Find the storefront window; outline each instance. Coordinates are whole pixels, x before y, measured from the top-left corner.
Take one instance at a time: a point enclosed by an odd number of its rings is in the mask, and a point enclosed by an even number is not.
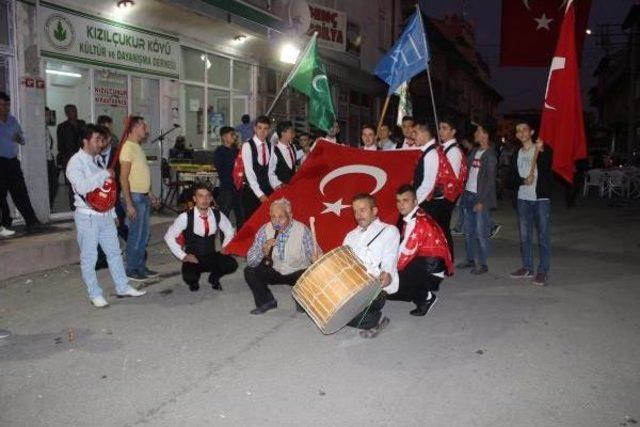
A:
[[[94,94],[95,112],[96,122],[99,116],[105,115],[111,118],[113,122],[113,131],[118,138],[124,130],[124,122],[128,113],[128,99],[129,97],[127,76],[122,74],[107,70],[96,70],[94,73]]]
[[[183,47],[182,50],[182,61],[183,75],[185,80],[196,82],[204,82],[204,61],[202,58],[203,52],[191,48]]]
[[[228,88],[230,85],[230,66],[231,62],[229,59],[214,55],[210,54],[206,54],[208,59],[210,64],[211,64],[208,70],[208,84],[211,85],[219,86]]]
[[[131,77],[131,114],[144,117],[146,122],[149,125],[150,133],[149,141],[154,139],[161,133],[160,124],[160,110],[159,81],[155,79]],[[160,154],[159,149],[159,144],[143,144],[147,156],[157,156]],[[163,148],[164,155],[168,155],[169,147],[165,145]]]
[[[252,65],[236,61],[235,60],[233,70],[233,89],[242,91],[249,92],[251,88],[251,66]]]
[[[185,101],[185,105],[184,109],[185,119],[185,127],[184,131],[187,141],[187,145],[193,147],[198,148],[202,148],[203,132],[203,110],[204,88],[190,85],[184,85]]]
[[[219,131],[221,127],[230,125],[230,105],[229,92],[220,90],[209,89],[207,93],[208,95],[208,107],[207,111],[208,123],[208,141],[216,144],[220,142]]]
[[[10,32],[9,21],[8,4],[5,0],[0,0],[0,45],[8,46],[10,43],[10,39],[9,30]]]

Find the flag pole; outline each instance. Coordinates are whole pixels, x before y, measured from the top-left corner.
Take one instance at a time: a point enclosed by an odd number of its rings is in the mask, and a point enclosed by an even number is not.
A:
[[[432,102],[435,125],[436,139],[438,139],[438,130],[437,132],[439,122],[436,109],[436,105],[433,88],[429,65],[429,58],[425,55],[426,72],[427,74],[428,84]],[[416,2],[416,11],[418,14],[422,28],[423,40],[426,49],[427,45],[426,32],[420,9],[418,4]]]
[[[385,118],[389,103],[390,99],[390,95],[387,95],[386,99],[384,103],[380,118],[378,124],[376,132],[376,136],[378,135],[383,124]]]
[[[300,67],[303,59],[309,51],[311,47],[312,43],[317,37],[318,32],[314,32],[311,39],[308,43],[304,50],[300,55],[290,73],[278,92],[271,105],[265,114],[266,116],[270,116],[273,109],[294,75],[296,74]]]

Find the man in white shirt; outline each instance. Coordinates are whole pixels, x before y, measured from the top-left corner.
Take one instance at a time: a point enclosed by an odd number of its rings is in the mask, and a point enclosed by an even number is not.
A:
[[[220,210],[211,208],[213,200],[212,191],[208,183],[204,182],[196,182],[194,189],[194,208],[179,215],[164,235],[164,239],[171,251],[182,263],[182,278],[192,292],[199,291],[199,281],[201,273],[210,272],[208,280],[214,290],[222,290],[219,280],[222,276],[230,274],[236,271],[238,265],[234,258],[225,254],[225,247],[235,235],[235,230],[226,216]],[[223,235],[222,251],[218,252],[215,247],[216,237],[218,229]]]
[[[267,198],[274,191],[269,181],[268,171],[272,148],[271,144],[268,140],[268,136],[270,128],[270,120],[265,116],[261,116],[256,119],[254,129],[255,135],[243,144],[241,149],[241,153],[244,169],[244,177],[243,202],[245,214],[245,218],[249,218]]]
[[[379,144],[381,149],[387,151],[396,149],[396,144],[391,138],[391,132],[390,128],[388,124],[382,124],[379,129],[378,136]]]
[[[292,142],[295,136],[295,130],[292,121],[281,121],[276,127],[277,142],[272,152],[268,170],[269,172],[269,181],[272,188],[277,189],[284,184],[288,184],[293,177],[296,171],[296,154]]]
[[[369,273],[380,280],[383,290],[365,311],[354,318],[348,325],[361,329],[360,334],[363,338],[373,338],[388,325],[389,321],[388,317],[383,317],[382,312],[386,299],[386,295],[395,293],[398,289],[398,276],[397,265],[400,236],[398,230],[395,226],[384,223],[377,218],[378,210],[375,198],[369,194],[363,193],[355,196],[352,201],[352,207],[357,227],[346,235],[342,245],[349,246],[364,265]]]
[[[147,292],[136,290],[129,285],[123,262],[114,220],[115,216],[114,209],[104,212],[98,212],[86,203],[85,195],[103,186],[106,180],[115,177],[113,170],[101,169],[95,162],[95,158],[100,152],[103,143],[101,129],[91,124],[84,128],[82,141],[84,146],[71,157],[67,164],[66,175],[74,192],[74,203],[76,208],[74,212],[74,219],[77,231],[77,238],[80,250],[80,261],[82,276],[88,291],[89,297],[93,305],[97,307],[104,307],[108,306],[97,278],[95,267],[98,254],[97,248],[99,243],[106,255],[110,273],[115,284],[117,297],[138,297]]]
[[[376,143],[376,130],[372,125],[364,124],[361,130],[362,149],[370,151],[377,151],[378,147]]]
[[[456,139],[457,127],[454,121],[448,118],[440,119],[439,128],[439,136],[442,143],[442,147],[453,170],[456,176],[459,177],[461,167],[464,157],[463,152]]]

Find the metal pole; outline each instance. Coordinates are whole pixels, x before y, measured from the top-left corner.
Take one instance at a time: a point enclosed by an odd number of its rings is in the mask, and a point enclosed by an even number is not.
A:
[[[434,117],[435,123],[435,127],[436,139],[438,139],[438,123],[439,123],[437,114],[436,105],[433,88],[429,65],[429,60],[426,54],[425,56],[425,61],[427,77],[429,89],[431,97]],[[426,32],[420,9],[418,4],[416,4],[416,11],[419,17],[420,23],[422,27],[423,41],[426,49],[428,49],[427,41],[426,36]]]

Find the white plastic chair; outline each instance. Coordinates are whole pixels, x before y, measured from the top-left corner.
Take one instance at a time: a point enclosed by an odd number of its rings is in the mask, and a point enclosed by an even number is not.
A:
[[[624,171],[620,170],[612,170],[605,173],[604,181],[605,191],[610,199],[614,195],[623,197],[627,197],[629,193],[629,180]]]
[[[598,188],[599,195],[601,198],[604,194],[605,188],[604,189],[603,171],[600,169],[593,169],[586,172],[584,179],[583,196],[587,196],[590,187],[594,187]]]

